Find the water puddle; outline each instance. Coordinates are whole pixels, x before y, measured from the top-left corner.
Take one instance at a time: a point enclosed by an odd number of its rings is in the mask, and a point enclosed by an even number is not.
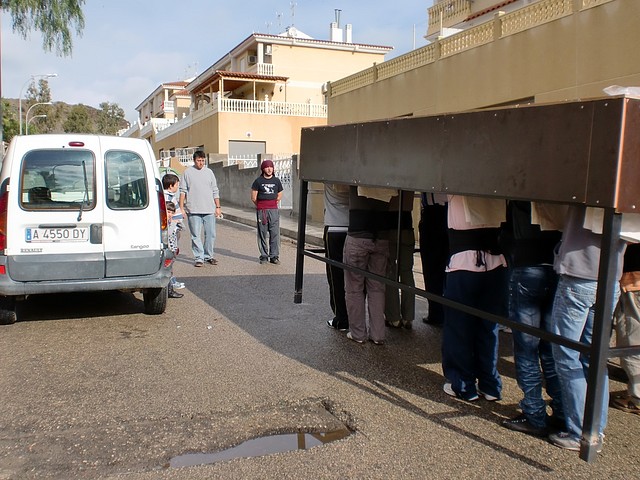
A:
[[[177,456],[170,460],[169,467],[183,467],[210,464],[231,459],[263,456],[275,453],[307,449],[342,439],[347,437],[351,433],[347,428],[328,432],[312,433],[302,433],[271,435],[248,440],[234,447],[214,453],[196,453]]]

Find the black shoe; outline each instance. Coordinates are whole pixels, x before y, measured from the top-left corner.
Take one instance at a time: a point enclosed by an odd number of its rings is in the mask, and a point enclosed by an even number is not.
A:
[[[169,298],[181,298],[185,295],[184,294],[177,292],[173,290],[171,290],[168,295]]]
[[[218,261],[217,260],[213,258],[209,258],[204,261],[212,265],[217,265],[218,263]]]
[[[565,419],[557,417],[558,416],[552,415],[547,417],[547,425],[550,430],[561,432],[566,430],[566,424]]]
[[[503,421],[502,424],[505,428],[515,431],[538,437],[546,437],[548,434],[548,429],[545,427],[537,427],[531,424],[523,413],[516,417]]]
[[[270,259],[270,263],[275,264],[280,264],[279,258],[278,257],[274,257]]]
[[[329,327],[336,329],[340,331],[347,331],[348,329],[348,324],[339,322],[337,318],[333,318],[335,319],[329,320],[326,322]]]
[[[426,324],[439,328],[443,326],[443,320],[430,317],[423,317],[422,321]]]

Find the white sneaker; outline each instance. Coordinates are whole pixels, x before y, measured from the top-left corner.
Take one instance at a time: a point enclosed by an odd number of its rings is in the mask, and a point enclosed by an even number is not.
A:
[[[181,282],[177,282],[172,285],[174,290],[182,289],[185,288],[185,284]]]
[[[346,336],[347,336],[347,338],[359,344],[363,344],[364,342],[364,340],[358,340],[353,337],[351,333],[352,332],[348,332]]]
[[[455,393],[452,388],[452,384],[447,382],[448,383],[445,383],[443,387],[443,391],[448,395],[454,397],[458,396]]]
[[[492,402],[496,401],[501,400],[501,397],[497,396],[492,396],[494,395],[487,394],[478,389],[477,388],[478,393],[487,401]]]

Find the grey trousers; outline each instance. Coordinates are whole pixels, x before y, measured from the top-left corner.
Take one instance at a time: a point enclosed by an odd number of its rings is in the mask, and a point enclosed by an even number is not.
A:
[[[261,259],[271,259],[279,257],[280,236],[279,225],[279,209],[264,209],[256,211],[257,231],[257,239],[258,247]]]
[[[616,346],[620,347],[636,345],[640,345],[640,291],[634,291],[632,292],[621,292],[619,300],[614,313],[614,317],[616,336]],[[628,392],[635,405],[640,407],[640,355],[633,355],[631,356],[621,357],[620,361],[623,369],[629,378],[628,387]]]
[[[399,279],[402,284],[414,287],[415,283],[413,269],[414,261],[415,237],[413,229],[402,229],[400,236],[400,242],[399,257],[397,257],[398,250],[396,231],[390,235],[389,256],[387,271],[387,277],[397,280],[396,275],[396,262]],[[408,291],[400,291],[396,288],[386,285],[386,292],[385,315],[386,320],[396,326],[411,324],[415,316],[415,295]]]
[[[349,321],[349,327],[352,337],[357,340],[366,340],[368,337],[377,342],[384,341],[385,335],[384,309],[385,305],[385,284],[381,282],[368,278],[361,274],[345,270],[344,274],[345,284],[345,296]],[[343,260],[345,264],[357,267],[381,276],[385,276],[389,251],[389,242],[385,239],[376,240],[353,237],[348,235],[345,242]],[[369,334],[367,335],[365,308],[366,303],[368,307],[369,319]]]

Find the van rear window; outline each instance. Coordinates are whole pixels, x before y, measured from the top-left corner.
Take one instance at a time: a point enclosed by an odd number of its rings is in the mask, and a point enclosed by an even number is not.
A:
[[[145,172],[144,161],[139,155],[133,152],[113,150],[106,153],[105,157],[107,176],[107,203],[108,207],[115,210],[124,209],[143,209],[147,207],[149,203],[148,187]]]
[[[29,151],[23,159],[20,183],[20,198],[21,206],[27,210],[54,210],[77,209],[82,205],[83,210],[92,210],[95,206],[95,160],[92,152],[87,150],[77,150],[44,149]]]

